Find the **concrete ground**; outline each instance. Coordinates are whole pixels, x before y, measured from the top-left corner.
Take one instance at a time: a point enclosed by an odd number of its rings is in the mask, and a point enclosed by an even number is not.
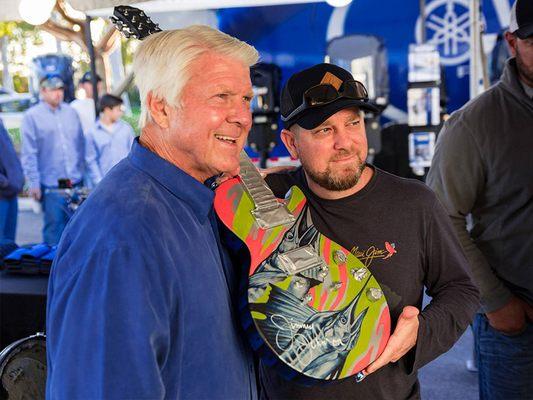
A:
[[[473,342],[472,333],[469,328],[452,349],[421,369],[419,373],[421,385],[422,398],[430,400],[453,400],[457,399],[468,400],[478,400],[477,374],[467,371],[465,361],[471,357]],[[17,244],[36,243],[42,242],[42,214],[36,214],[24,205],[19,213],[17,239]]]

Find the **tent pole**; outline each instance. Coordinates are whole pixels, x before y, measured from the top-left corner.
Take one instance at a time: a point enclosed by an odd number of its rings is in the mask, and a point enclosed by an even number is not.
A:
[[[91,26],[92,16],[86,15],[85,30],[86,35],[85,39],[90,59],[91,81],[93,89],[93,97],[95,109],[95,118],[98,118],[99,114],[98,109],[98,91],[97,84],[96,63],[94,47],[92,39],[91,30]]]

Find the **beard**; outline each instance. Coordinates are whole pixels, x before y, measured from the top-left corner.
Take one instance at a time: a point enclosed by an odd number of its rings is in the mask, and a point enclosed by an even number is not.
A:
[[[301,162],[304,170],[309,178],[324,189],[332,191],[344,191],[353,188],[358,182],[364,170],[366,165],[358,153],[356,156],[356,160],[354,160],[353,164],[346,166],[339,171],[333,171],[329,163],[325,171],[317,171],[312,169],[307,162],[301,159]],[[331,161],[348,156],[351,153],[345,151],[336,156]]]
[[[518,49],[518,45],[516,48],[516,55],[515,57],[517,69],[521,77],[529,87],[533,85],[533,66],[531,65],[527,65]]]

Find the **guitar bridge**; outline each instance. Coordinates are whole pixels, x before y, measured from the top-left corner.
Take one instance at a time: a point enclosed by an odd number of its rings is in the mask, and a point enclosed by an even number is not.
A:
[[[277,261],[280,268],[288,275],[294,275],[313,269],[318,268],[327,270],[327,265],[312,246],[307,245],[282,253],[278,253]]]

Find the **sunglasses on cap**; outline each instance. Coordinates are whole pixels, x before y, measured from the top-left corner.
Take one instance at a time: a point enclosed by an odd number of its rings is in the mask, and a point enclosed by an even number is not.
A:
[[[297,116],[300,113],[308,109],[329,104],[341,98],[364,101],[368,100],[368,94],[366,89],[361,82],[354,80],[350,80],[343,82],[342,89],[338,90],[330,84],[324,83],[316,85],[304,91],[302,104],[290,113],[287,117],[281,116],[282,121],[286,122]]]

